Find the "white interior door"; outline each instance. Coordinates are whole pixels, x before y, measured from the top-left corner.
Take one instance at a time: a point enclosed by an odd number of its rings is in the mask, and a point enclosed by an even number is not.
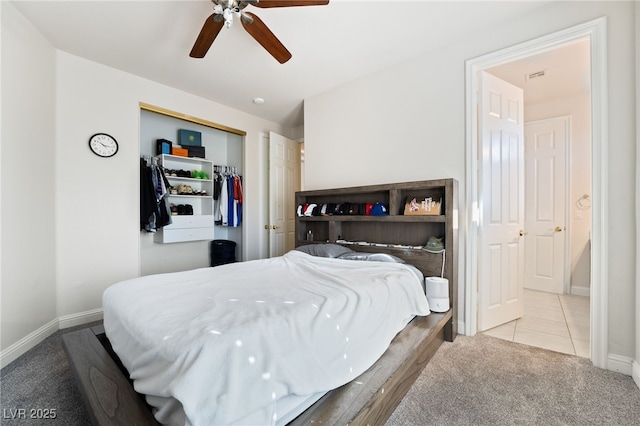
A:
[[[482,204],[480,209],[479,240],[480,249],[478,267],[479,288],[478,299],[478,330],[483,331],[521,317],[524,313],[523,294],[524,251],[524,148],[523,103],[523,90],[485,72],[481,72],[480,79],[479,123],[480,147],[480,199]]]
[[[269,222],[265,227],[269,233],[269,257],[280,256],[295,247],[295,192],[300,189],[300,152],[298,143],[273,132],[269,132]]]
[[[569,117],[558,117],[525,124],[525,175],[526,189],[525,228],[528,233],[525,244],[526,261],[524,286],[529,289],[554,293],[563,294],[565,289],[566,229],[566,151],[569,135]]]

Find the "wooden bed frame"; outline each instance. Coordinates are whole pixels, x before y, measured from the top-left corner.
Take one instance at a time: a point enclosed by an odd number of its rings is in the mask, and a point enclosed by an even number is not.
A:
[[[308,425],[312,423],[330,425],[380,425],[384,424],[444,340],[453,341],[457,333],[456,327],[457,283],[455,269],[448,266],[455,279],[449,279],[450,310],[444,313],[432,313],[425,317],[416,317],[394,338],[387,350],[377,362],[353,381],[329,392],[290,423],[294,426]],[[119,426],[123,424],[158,425],[143,396],[135,392],[127,372],[112,349],[101,325],[64,334],[62,338],[64,349],[81,394],[94,424]],[[417,267],[427,276],[440,274],[440,264],[434,258],[434,254],[421,250],[401,250],[376,247],[350,247],[360,251],[372,251],[389,253],[404,259]],[[448,257],[448,262],[457,263],[457,256]],[[447,248],[455,254],[456,242]],[[455,198],[450,207],[458,207]]]
[[[444,340],[451,341],[451,310],[445,313],[433,313],[426,317],[417,317],[395,337],[388,349],[374,365],[353,381],[329,392],[289,424],[299,426],[308,425],[314,422],[327,425],[383,425]],[[112,351],[102,325],[64,334],[62,338],[65,351],[86,407],[94,425],[107,426],[120,426],[124,424],[141,425],[158,425],[143,397],[135,391],[117,357]]]

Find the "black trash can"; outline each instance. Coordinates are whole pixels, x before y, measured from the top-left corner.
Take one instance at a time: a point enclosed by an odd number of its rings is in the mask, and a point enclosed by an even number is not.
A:
[[[226,240],[212,240],[210,247],[210,266],[217,266],[225,264],[230,263],[236,262],[235,252],[236,248],[236,244],[234,241]]]

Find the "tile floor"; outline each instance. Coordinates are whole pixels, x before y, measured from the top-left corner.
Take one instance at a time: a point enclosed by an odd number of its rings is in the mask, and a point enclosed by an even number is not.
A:
[[[590,323],[589,314],[590,306],[588,297],[569,295],[560,295],[524,289],[524,317],[486,331],[483,333],[491,336],[528,345],[583,357],[590,358]]]

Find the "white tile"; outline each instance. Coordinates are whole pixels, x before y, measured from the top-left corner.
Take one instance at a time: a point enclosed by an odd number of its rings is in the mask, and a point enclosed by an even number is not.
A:
[[[520,330],[516,329],[514,340],[515,342],[537,347],[567,354],[575,355],[575,350],[572,342],[570,338],[524,329]]]
[[[571,341],[573,342],[576,353],[576,355],[585,358],[590,358],[590,344],[589,340],[584,341],[586,340],[576,339],[575,338]]]
[[[590,341],[590,327],[572,323],[568,323],[568,327],[570,335],[572,339],[583,340]]]
[[[584,314],[569,312],[565,312],[566,321],[569,326],[576,325],[576,326],[589,327],[590,323],[590,318],[589,314]]]
[[[516,321],[512,321],[507,323],[493,328],[485,331],[482,333],[487,335],[505,340],[513,341],[515,328],[516,326]]]
[[[551,321],[546,319],[530,317],[524,317],[517,320],[516,327],[516,331],[525,329],[542,332],[564,337],[570,337],[569,329],[564,321],[561,322],[557,321]]]
[[[560,302],[565,312],[569,312],[579,314],[584,314],[589,315],[590,311],[590,301],[588,297],[577,296],[573,295],[560,295]]]
[[[562,303],[563,302],[585,306],[589,306],[590,302],[590,298],[587,296],[582,296],[567,294],[560,294],[562,295],[558,295]]]
[[[562,310],[559,310],[541,307],[525,305],[524,310],[525,317],[530,317],[544,319],[552,321],[560,322],[564,322],[565,318]]]
[[[524,302],[525,306],[530,306],[550,309],[557,310],[561,310],[562,308],[557,294],[548,293],[524,289]]]
[[[517,320],[484,332],[491,336],[520,343],[564,353],[590,358],[590,302],[589,297],[570,295],[561,295],[524,289],[524,301],[525,315]]]

